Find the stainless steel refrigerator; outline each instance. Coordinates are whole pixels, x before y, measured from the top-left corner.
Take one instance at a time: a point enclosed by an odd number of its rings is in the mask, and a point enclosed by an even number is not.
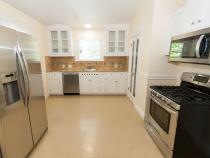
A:
[[[0,153],[1,151],[0,157],[7,158],[24,158],[30,153],[46,131],[48,126],[47,121],[45,101],[43,87],[43,83],[40,59],[39,55],[38,44],[37,40],[31,36],[2,26],[0,26]]]

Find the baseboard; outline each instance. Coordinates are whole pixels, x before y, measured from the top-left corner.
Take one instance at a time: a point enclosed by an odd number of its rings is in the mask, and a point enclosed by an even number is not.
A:
[[[141,107],[136,104],[134,104],[134,107],[137,112],[142,119],[144,120],[145,114],[141,108],[139,108]]]
[[[50,96],[48,92],[46,95],[45,93],[45,99],[46,99]]]
[[[144,120],[145,113],[144,113],[140,107],[141,106],[138,106],[135,102],[133,98],[130,94],[131,93],[127,93],[128,98],[130,99],[133,104],[134,108],[137,112],[140,117]]]

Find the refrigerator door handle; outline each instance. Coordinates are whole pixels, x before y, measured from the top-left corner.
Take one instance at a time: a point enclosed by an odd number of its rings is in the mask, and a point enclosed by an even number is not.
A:
[[[29,76],[29,72],[27,64],[25,57],[22,52],[20,47],[18,45],[19,49],[19,50],[23,63],[25,74],[24,74],[27,80],[26,83],[26,89],[27,89],[26,93],[26,97],[27,101],[26,104],[28,107],[30,100],[30,89]]]
[[[17,68],[18,66],[18,71],[19,75],[22,75],[23,77],[23,83],[19,81],[20,86],[22,90],[21,91],[22,94],[21,94],[24,100],[25,107],[26,106],[28,106],[28,81],[26,73],[27,73],[24,67],[24,63],[22,57],[22,55],[21,55],[19,47],[16,47],[17,61],[18,64],[20,64],[20,68],[18,65]],[[20,80],[20,77],[19,78]]]

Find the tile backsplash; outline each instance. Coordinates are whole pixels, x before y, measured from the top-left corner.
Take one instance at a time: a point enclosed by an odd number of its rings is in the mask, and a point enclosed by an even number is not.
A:
[[[126,56],[119,56],[121,57],[116,56],[108,57],[104,57],[104,61],[75,61],[75,58],[73,57],[52,57],[48,56],[45,58],[46,62],[46,66],[47,72],[61,71],[78,72],[82,72],[86,70],[87,69],[96,69],[97,72],[127,72],[128,70],[128,57]]]

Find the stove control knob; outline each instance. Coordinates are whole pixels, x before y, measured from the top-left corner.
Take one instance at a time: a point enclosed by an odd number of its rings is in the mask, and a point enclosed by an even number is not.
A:
[[[172,102],[170,100],[166,99],[165,102],[166,100],[166,104],[171,105]]]
[[[161,98],[161,95],[160,94],[156,94],[157,97],[160,98]]]
[[[154,95],[156,95],[158,94],[154,91],[152,91],[150,92]]]

